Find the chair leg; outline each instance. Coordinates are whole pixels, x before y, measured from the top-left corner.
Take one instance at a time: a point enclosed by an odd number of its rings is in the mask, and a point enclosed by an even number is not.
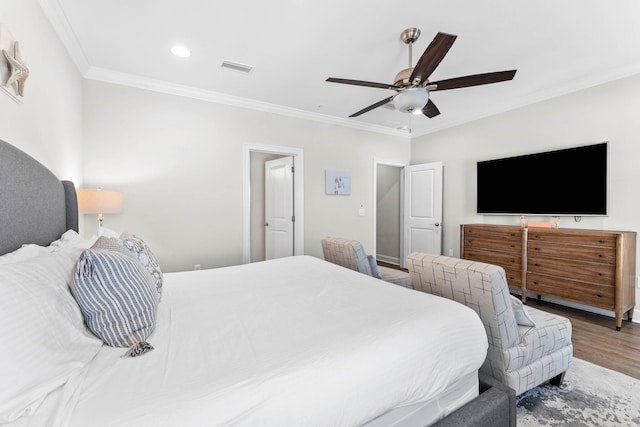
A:
[[[566,371],[565,371],[549,380],[549,383],[553,385],[553,386],[560,387],[563,381]]]

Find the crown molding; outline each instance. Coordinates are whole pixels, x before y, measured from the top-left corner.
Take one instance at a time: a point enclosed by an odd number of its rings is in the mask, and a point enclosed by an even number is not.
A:
[[[90,63],[82,49],[75,34],[70,26],[62,8],[57,0],[38,0],[42,10],[52,25],[53,29],[57,34],[76,65],[82,76],[86,74],[90,67]]]
[[[479,114],[460,117],[458,119],[442,121],[437,125],[425,131],[412,134],[413,138],[422,136],[496,115],[523,107],[591,88],[635,75],[640,74],[640,64],[634,64],[629,66],[610,70],[604,73],[586,76],[585,78],[574,80],[571,84],[560,87],[549,88],[544,91],[540,91],[525,97],[521,98],[515,103],[505,103],[497,105],[490,109],[485,110]]]
[[[590,75],[573,81],[561,87],[551,87],[520,98],[517,102],[498,104],[477,114],[443,120],[441,116],[437,123],[427,129],[411,131],[373,124],[296,109],[249,99],[167,82],[91,66],[89,60],[67,20],[64,12],[58,0],[37,0],[81,74],[84,78],[201,100],[209,102],[272,113],[366,131],[411,139],[422,136],[540,102],[634,75],[640,74],[640,64],[614,69],[603,73]]]
[[[282,106],[197,88],[115,71],[96,67],[90,67],[84,75],[86,79],[94,80],[126,86],[210,102],[265,112],[341,126],[395,136],[410,138],[411,134],[407,131],[330,116]]]
[[[296,109],[191,87],[95,67],[90,65],[90,61],[82,49],[77,37],[68,22],[63,9],[57,0],[38,0],[44,14],[48,18],[79,71],[84,78],[180,96],[221,104],[266,112],[335,125],[394,136],[410,138],[411,134],[407,131],[379,125],[365,123]]]

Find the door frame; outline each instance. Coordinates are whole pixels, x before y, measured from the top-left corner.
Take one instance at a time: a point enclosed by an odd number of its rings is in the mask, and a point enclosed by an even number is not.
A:
[[[243,263],[246,264],[250,262],[251,254],[251,186],[250,181],[251,173],[251,152],[261,152],[293,157],[295,171],[294,182],[294,213],[295,217],[294,230],[294,255],[304,255],[304,168],[303,149],[299,148],[282,146],[245,143],[243,146]]]
[[[403,168],[410,165],[409,163],[395,160],[380,159],[374,157],[373,162],[373,194],[372,199],[373,203],[372,215],[373,221],[373,227],[372,231],[373,237],[372,254],[377,256],[377,179],[378,165],[382,165]],[[398,231],[400,238],[400,258],[405,257],[404,250],[404,214],[403,216],[404,208],[404,172],[401,175],[401,185],[402,189],[401,194],[401,204],[400,227]]]

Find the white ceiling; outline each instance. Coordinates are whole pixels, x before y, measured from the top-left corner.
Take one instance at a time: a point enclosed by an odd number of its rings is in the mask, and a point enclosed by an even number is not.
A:
[[[640,72],[640,2],[636,0],[532,0],[442,0],[405,2],[376,0],[273,0],[269,1],[143,0],[40,0],[42,7],[85,77],[197,98],[395,134],[420,135]],[[486,72],[518,69],[514,80],[490,85],[434,92],[431,97],[442,114],[432,119],[404,114],[382,106],[351,120],[348,115],[395,93],[389,90],[329,83],[324,79],[334,77],[392,83],[395,73],[408,66],[408,48],[400,39],[400,33],[407,27],[419,27],[423,34],[414,46],[413,66],[438,31],[459,35],[455,43],[431,77],[431,81]],[[253,72],[244,73],[220,67],[223,59],[254,66]],[[187,45],[193,54],[187,60],[174,57],[169,51],[174,44]]]

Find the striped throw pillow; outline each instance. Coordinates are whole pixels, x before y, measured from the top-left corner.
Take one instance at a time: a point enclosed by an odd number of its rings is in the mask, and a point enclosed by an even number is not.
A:
[[[71,291],[81,310],[86,324],[91,331],[108,345],[114,347],[129,347],[129,351],[123,357],[136,356],[153,349],[145,340],[154,331],[157,308],[156,288],[152,278],[138,260],[128,254],[102,248],[104,243],[97,242],[92,248],[84,251],[77,263],[71,286]]]

